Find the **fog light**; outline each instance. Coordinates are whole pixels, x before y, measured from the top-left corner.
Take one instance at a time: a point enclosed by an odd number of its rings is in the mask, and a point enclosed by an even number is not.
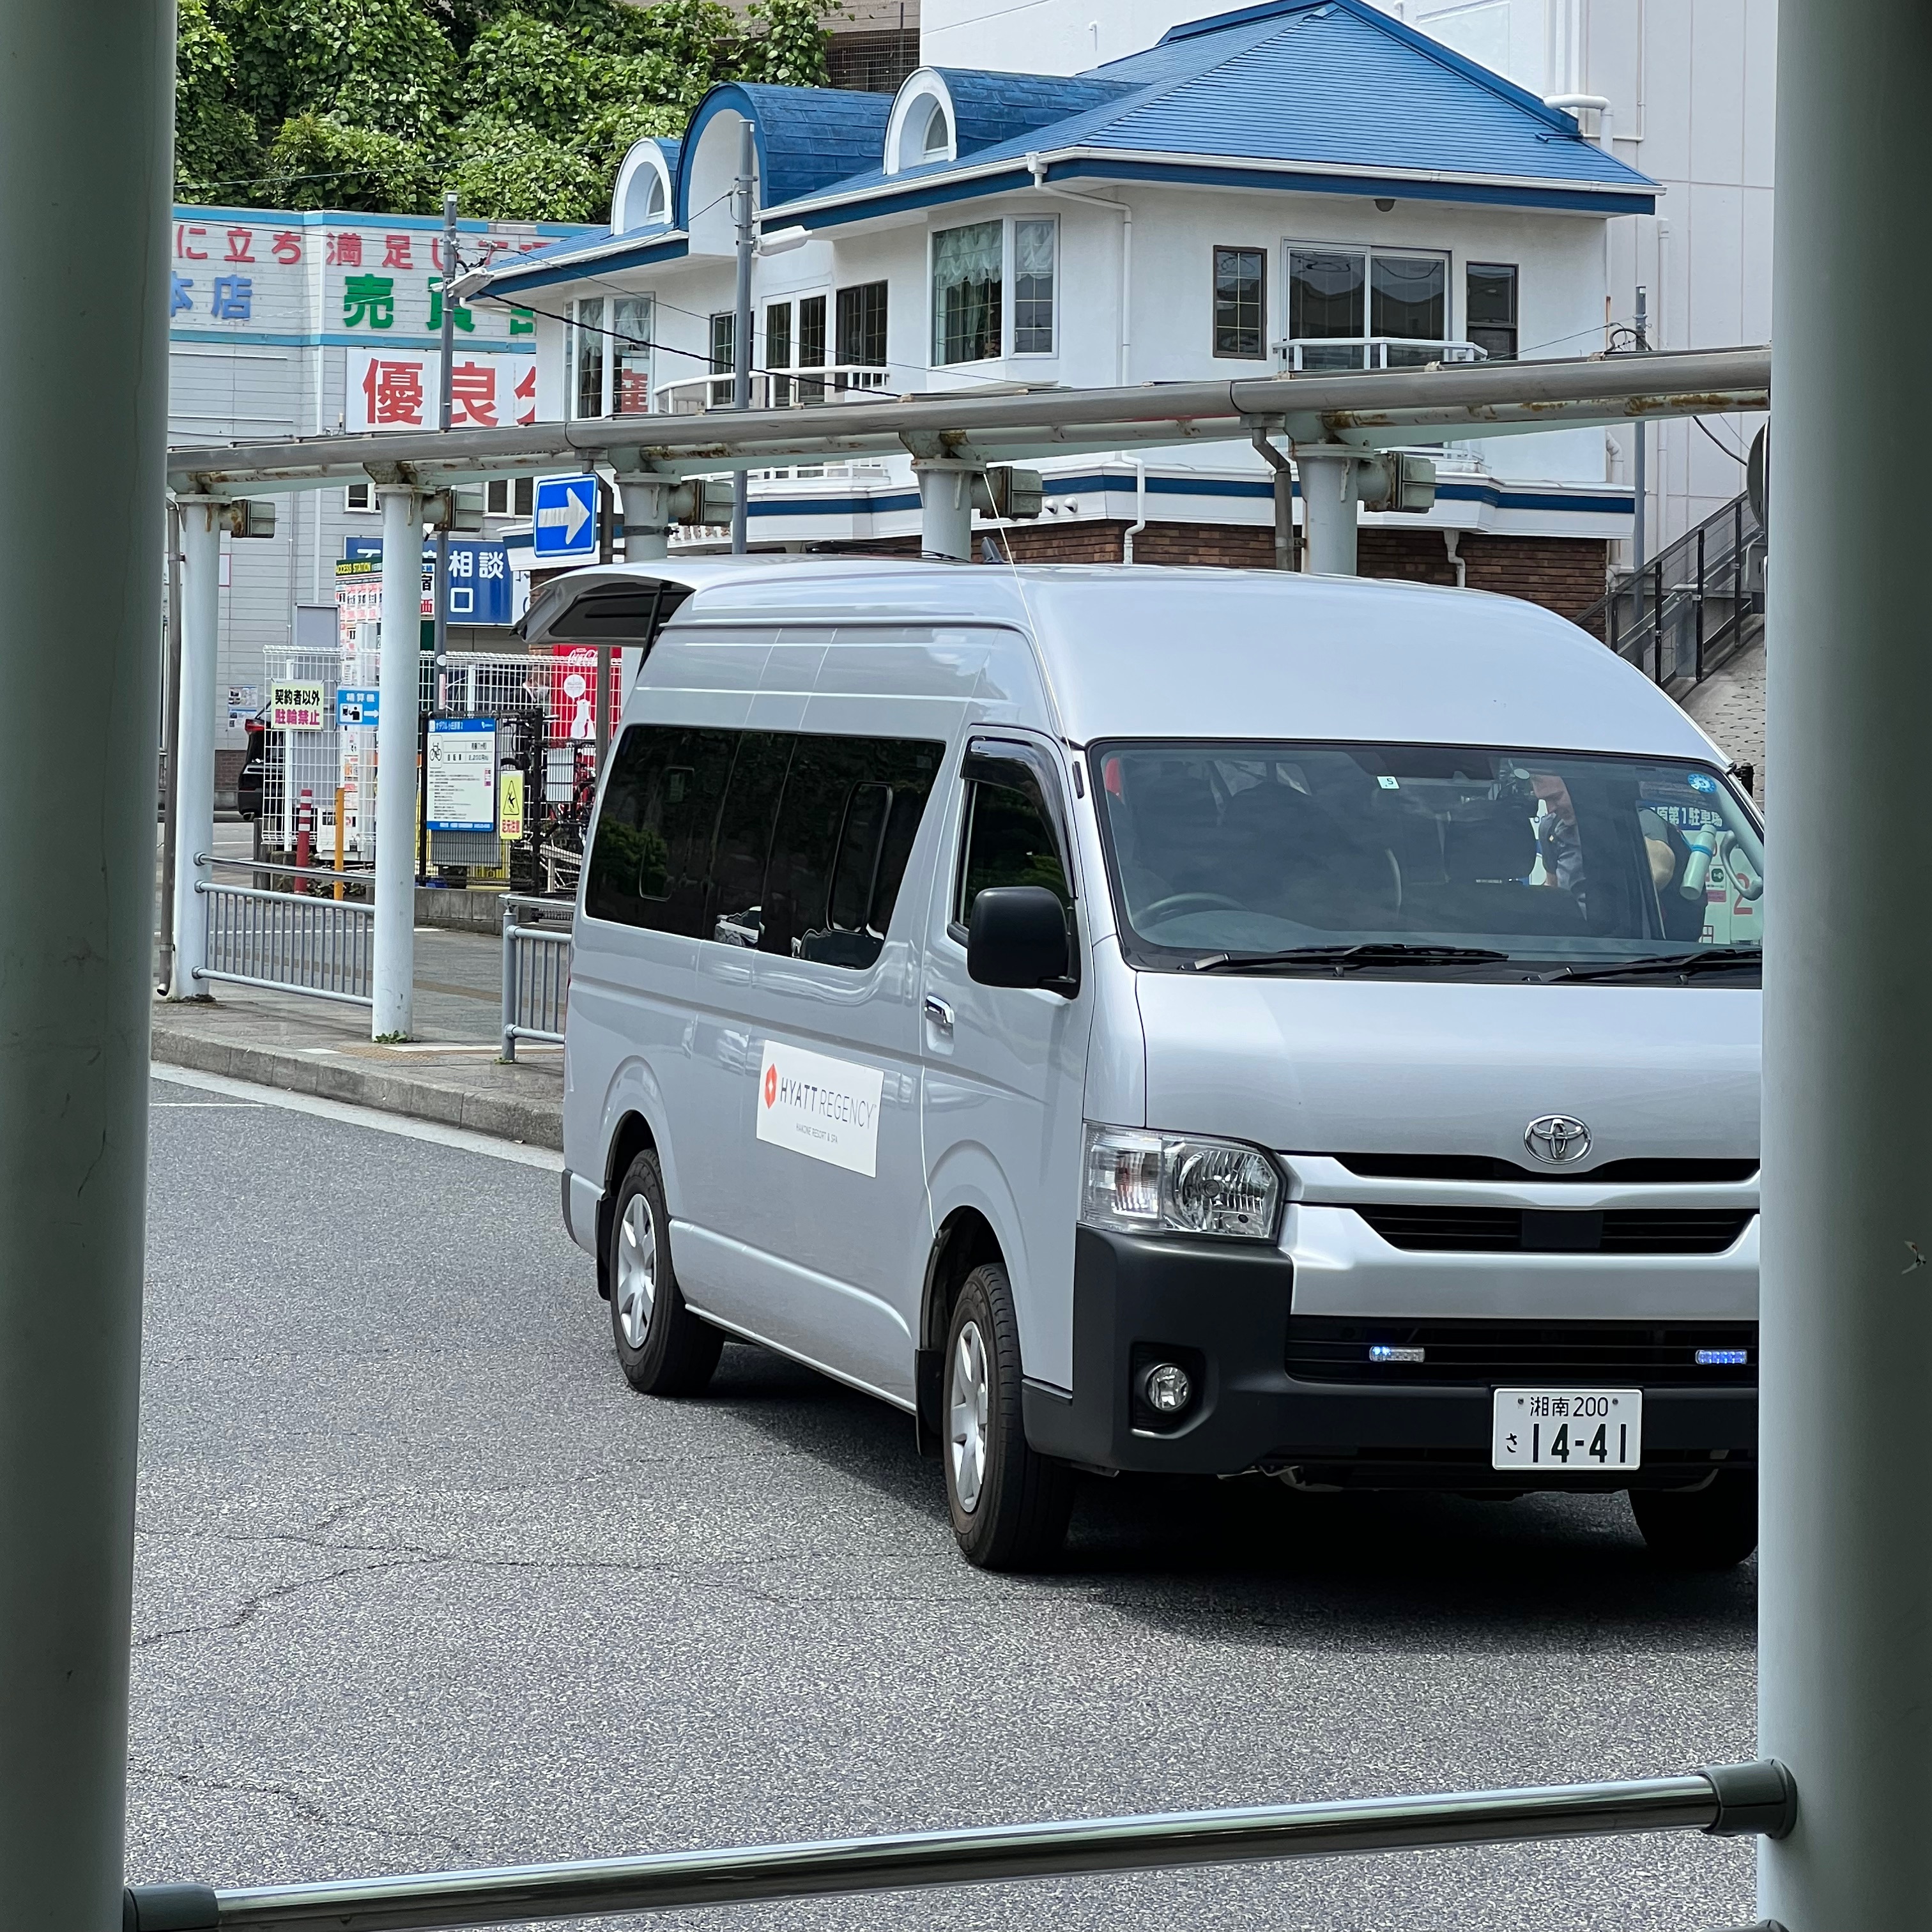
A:
[[[1193,1394],[1190,1377],[1180,1365],[1168,1361],[1154,1364],[1144,1372],[1141,1379],[1141,1394],[1148,1406],[1157,1414],[1170,1416],[1179,1414],[1189,1406]]]

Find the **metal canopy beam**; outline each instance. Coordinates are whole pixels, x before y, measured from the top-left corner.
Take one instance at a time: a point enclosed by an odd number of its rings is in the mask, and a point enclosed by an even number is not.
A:
[[[977,455],[1001,461],[1222,440],[1246,442],[1254,418],[1279,424],[1290,441],[1382,448],[1689,415],[1763,410],[1769,406],[1770,351],[1761,347],[1624,357],[1447,365],[1418,370],[985,395],[912,395],[892,400],[800,409],[597,418],[522,428],[320,437],[170,451],[170,481],[178,491],[262,496],[374,478],[437,488],[450,482],[608,461],[620,470],[678,476],[843,457],[904,454],[907,437],[969,437]]]

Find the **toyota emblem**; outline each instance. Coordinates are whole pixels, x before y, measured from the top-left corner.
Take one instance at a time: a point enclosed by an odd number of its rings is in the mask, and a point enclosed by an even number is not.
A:
[[[1585,1158],[1591,1148],[1590,1130],[1579,1119],[1556,1113],[1534,1119],[1526,1130],[1523,1142],[1528,1151],[1538,1160],[1550,1165],[1565,1165]]]

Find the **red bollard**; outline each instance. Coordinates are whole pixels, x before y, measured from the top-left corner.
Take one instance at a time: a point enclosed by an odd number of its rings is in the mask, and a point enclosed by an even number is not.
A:
[[[298,868],[304,871],[309,867],[311,858],[314,824],[314,812],[312,788],[305,787],[300,790],[296,817],[296,861]],[[306,891],[306,881],[298,881],[298,890]]]

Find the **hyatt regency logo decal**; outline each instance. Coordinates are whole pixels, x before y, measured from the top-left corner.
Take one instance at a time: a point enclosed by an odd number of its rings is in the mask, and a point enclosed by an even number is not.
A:
[[[882,1071],[768,1041],[765,1045],[756,1113],[756,1138],[794,1152],[872,1178],[876,1178],[878,1115],[882,1084]]]

